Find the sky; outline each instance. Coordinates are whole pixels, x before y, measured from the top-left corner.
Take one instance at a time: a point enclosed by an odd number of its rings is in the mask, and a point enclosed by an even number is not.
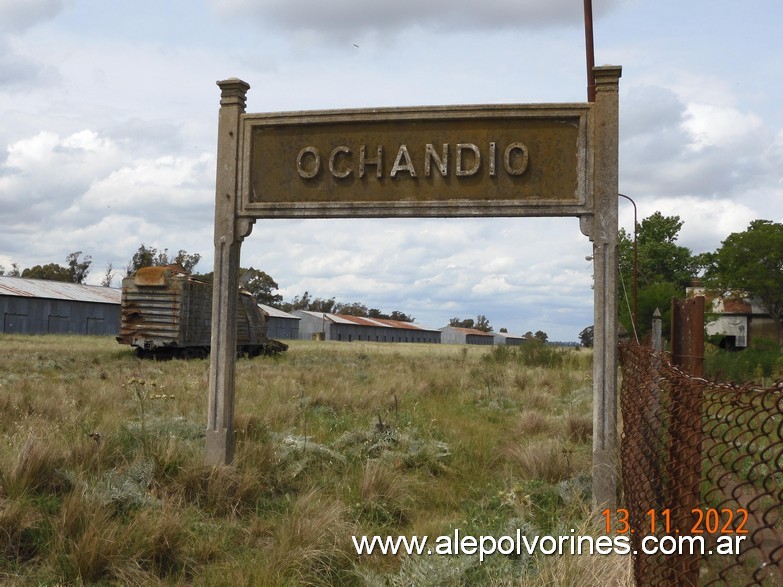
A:
[[[354,0],[136,0],[130,3],[95,0],[0,0],[0,266],[64,263],[69,252],[82,251],[93,258],[88,283],[100,283],[110,263],[116,272],[115,287],[139,245],[203,255],[196,271],[212,270],[219,80],[237,76],[250,84],[247,112],[266,112],[397,106],[586,102],[585,44],[582,0],[405,0],[365,2]],[[593,0],[595,63],[621,66],[619,191],[636,201],[639,221],[655,212],[679,216],[684,223],[678,243],[697,253],[716,250],[730,233],[744,230],[754,218],[783,222],[783,8],[779,0],[736,2],[709,0]],[[574,218],[487,218],[479,219],[391,219],[259,220],[242,246],[241,264],[268,272],[286,301],[304,293],[409,314],[426,326],[439,328],[453,318],[487,317],[495,330],[546,332],[551,340],[573,341],[593,321],[592,246]],[[620,199],[620,226],[633,232],[633,205]]]

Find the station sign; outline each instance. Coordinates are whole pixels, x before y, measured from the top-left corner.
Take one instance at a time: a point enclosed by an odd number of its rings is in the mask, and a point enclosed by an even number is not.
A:
[[[551,107],[532,105],[375,109],[243,115],[240,217],[426,216],[537,215],[577,215],[586,211],[589,190],[588,155],[590,151],[589,106],[580,104]]]

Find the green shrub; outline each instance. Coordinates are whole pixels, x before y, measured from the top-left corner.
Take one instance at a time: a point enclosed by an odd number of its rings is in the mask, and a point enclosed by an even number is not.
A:
[[[725,350],[710,346],[705,349],[705,373],[708,378],[729,382],[737,382],[752,381],[758,384],[762,384],[770,378],[779,379],[783,376],[783,356],[779,347],[774,341],[759,338],[753,341],[750,347],[740,350]]]
[[[523,365],[550,368],[556,368],[562,366],[566,357],[571,352],[558,347],[546,344],[537,340],[528,340],[523,344],[515,348],[515,356]]]

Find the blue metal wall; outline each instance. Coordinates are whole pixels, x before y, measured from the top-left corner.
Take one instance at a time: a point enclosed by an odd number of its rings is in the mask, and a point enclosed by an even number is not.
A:
[[[19,296],[0,296],[0,310],[3,319],[1,332],[6,333],[31,334],[52,334],[117,335],[120,327],[120,306],[116,304],[35,298]]]

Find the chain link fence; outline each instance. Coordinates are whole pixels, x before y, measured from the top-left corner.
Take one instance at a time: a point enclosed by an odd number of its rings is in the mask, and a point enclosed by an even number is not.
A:
[[[621,452],[624,511],[628,515],[634,559],[634,576],[638,586],[783,585],[783,392],[783,382],[765,389],[749,384],[740,385],[715,383],[690,376],[671,364],[667,355],[628,341],[619,348],[622,371],[621,401],[622,421]],[[689,554],[645,554],[657,546],[668,552],[679,547]],[[696,552],[690,555],[692,543]]]

